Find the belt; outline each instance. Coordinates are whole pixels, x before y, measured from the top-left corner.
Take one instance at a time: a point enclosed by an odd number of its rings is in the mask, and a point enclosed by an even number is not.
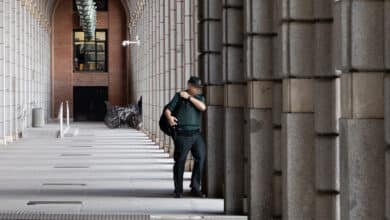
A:
[[[200,133],[200,129],[189,130],[185,130],[181,128],[175,127],[175,132],[177,135],[186,136],[191,136],[195,134]]]

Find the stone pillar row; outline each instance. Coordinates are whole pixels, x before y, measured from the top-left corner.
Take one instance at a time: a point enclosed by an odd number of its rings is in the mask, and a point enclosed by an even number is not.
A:
[[[31,126],[32,118],[32,108],[37,107],[43,108],[46,120],[50,114],[50,58],[51,54],[50,45],[50,17],[53,5],[46,5],[42,2],[4,0],[0,2],[0,110],[0,142],[3,144],[16,140],[24,129]]]
[[[314,1],[313,11],[314,15],[314,52],[313,56],[314,90],[314,108],[315,142],[314,150],[315,154],[315,186],[316,192],[315,219],[322,220],[340,220],[340,159],[339,161],[340,151],[339,135],[340,101],[340,72],[335,70],[335,61],[338,57],[337,48],[335,43],[339,40],[335,39],[336,28],[335,30],[334,18],[333,1]]]
[[[386,69],[385,64],[385,37],[384,26],[385,22],[384,13],[385,0],[371,1],[352,1],[342,0],[335,3],[338,24],[337,39],[340,43],[337,52],[341,54],[340,59],[336,66],[337,70],[341,72],[341,109],[340,132],[341,192],[341,219],[361,220],[366,219],[385,219],[386,207],[386,199],[385,190],[386,182],[385,153],[386,155],[384,128],[384,91]]]
[[[194,75],[193,46],[193,39],[194,37],[192,29],[194,25],[193,16],[194,1],[186,0],[171,0],[167,1],[160,0],[156,1],[147,1],[141,14],[135,25],[130,27],[130,34],[132,38],[139,34],[141,41],[141,47],[130,47],[130,52],[132,59],[132,68],[131,72],[137,75],[134,80],[135,88],[135,97],[143,96],[143,110],[144,130],[152,140],[159,144],[161,148],[173,156],[173,144],[171,138],[165,135],[160,130],[158,124],[162,109],[166,103],[170,101],[175,92],[186,87],[187,81],[190,75]],[[190,170],[192,166],[191,157],[190,155],[185,169]]]
[[[273,25],[273,0],[262,1],[249,0],[244,3],[244,30],[245,36],[244,40],[245,44],[243,55],[245,60],[244,71],[246,79],[246,91],[243,95],[247,97],[245,117],[245,132],[246,132],[244,148],[246,152],[245,158],[246,164],[245,169],[247,173],[246,178],[246,188],[248,212],[249,219],[271,219],[278,216],[274,209],[274,180],[278,180],[280,172],[275,172],[274,168],[275,154],[279,155],[281,151],[274,149],[273,137],[275,124],[274,126],[273,115],[279,113],[273,112],[273,104],[274,82],[272,48],[273,42],[276,35]]]
[[[222,24],[222,1],[208,1],[198,1],[199,9],[198,13],[199,19],[199,75],[203,80],[206,86],[206,96],[207,108],[204,126],[205,141],[207,146],[206,175],[206,180],[204,186],[206,192],[209,197],[222,198],[224,194],[223,192],[224,172],[224,151],[223,147],[224,129],[224,90],[222,78],[222,46],[221,42]]]
[[[390,220],[390,2],[385,0],[384,5],[384,42],[385,64],[384,89],[384,115],[385,127],[386,161],[386,201],[385,206],[386,214],[386,220]]]
[[[235,0],[237,1],[222,1],[222,78],[224,85],[224,119],[225,123],[224,134],[224,168],[225,180],[224,184],[225,212],[228,214],[238,214],[244,211],[244,204],[246,197],[245,176],[246,172],[244,160],[244,137],[245,133],[244,128],[244,122],[246,118],[244,114],[244,108],[246,104],[245,83],[245,77],[243,69],[244,64],[242,59],[243,53],[243,1]]]
[[[137,28],[148,41],[140,47],[132,49],[140,64],[133,65],[133,72],[140,72],[140,83],[148,86],[138,87],[138,94],[145,94],[144,110],[145,128],[155,140],[164,138],[162,147],[172,155],[173,145],[169,138],[159,134],[157,122],[162,107],[177,90],[184,88],[188,77],[196,67],[194,63],[194,39],[199,38],[199,74],[207,86],[205,90],[208,107],[203,125],[207,148],[206,176],[204,188],[209,197],[224,198],[226,214],[248,214],[249,219],[330,220],[389,219],[390,201],[390,124],[389,120],[390,98],[389,56],[390,46],[390,2],[385,0],[346,0],[330,1],[308,0],[244,0],[198,0],[196,4],[186,0],[148,1],[143,17],[147,21],[137,23]],[[192,26],[197,21],[199,28],[197,37]],[[198,9],[197,20],[189,18],[194,16],[194,8]],[[158,17],[159,29],[155,24]],[[192,163],[187,163],[188,170]]]

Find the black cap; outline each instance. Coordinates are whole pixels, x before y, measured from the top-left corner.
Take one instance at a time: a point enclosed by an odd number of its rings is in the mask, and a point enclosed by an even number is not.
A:
[[[202,83],[200,78],[196,76],[191,76],[188,81],[188,83],[190,83],[195,86],[198,87],[202,87]]]

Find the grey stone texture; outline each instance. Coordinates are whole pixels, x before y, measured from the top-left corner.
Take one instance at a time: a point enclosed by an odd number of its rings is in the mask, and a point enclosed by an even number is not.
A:
[[[327,22],[319,22],[315,24],[315,28],[314,63],[314,75],[322,77],[329,76],[333,76],[338,75],[334,69],[332,57],[333,51],[333,41],[332,37],[333,27],[333,23]]]
[[[286,1],[282,1],[283,18],[288,19],[308,19],[313,18],[313,5],[314,1],[312,0],[288,0]]]
[[[280,175],[274,175],[273,194],[273,219],[277,219],[281,217],[282,215],[282,208],[283,210],[282,203],[283,205],[282,198],[283,200],[282,191],[282,176]]]
[[[283,73],[285,76],[304,77],[308,77],[313,75],[314,67],[314,38],[314,24],[310,23],[283,23],[282,28],[282,39],[283,47],[282,51],[283,63]]]
[[[273,85],[273,100],[272,104],[273,116],[273,124],[277,126],[281,126],[282,110],[283,97],[282,92],[282,83],[279,81],[275,81]]]
[[[241,47],[225,46],[224,46],[222,50],[223,68],[222,67],[223,73],[223,81],[226,82],[244,82],[245,80],[245,76],[243,73],[244,60],[243,59],[243,51]]]
[[[390,219],[390,152],[389,150],[390,146],[387,146],[386,159],[386,194],[386,207],[385,205],[386,213],[386,220]]]
[[[243,124],[244,114],[243,108],[231,107],[226,107],[224,117],[225,124],[224,141],[224,174],[225,178],[224,185],[224,193],[225,203],[224,201],[225,212],[228,214],[239,214],[243,212],[243,205],[244,181],[244,154],[243,141],[244,143]]]
[[[221,42],[222,34],[222,28],[221,23],[213,20],[212,21],[206,20],[200,24],[200,29],[199,29],[201,37],[200,38],[200,42],[199,44],[200,48],[200,52],[220,52],[222,49],[222,40]]]
[[[316,196],[316,211],[315,220],[341,220],[340,216],[340,196],[338,195],[329,195],[321,194]]]
[[[205,137],[207,152],[206,169],[207,187],[207,193],[208,197],[217,198],[223,198],[223,188],[224,172],[222,172],[224,168],[223,158],[224,154],[224,149],[223,145],[224,141],[224,123],[218,123],[224,120],[224,108],[221,106],[208,106],[207,115]]]
[[[351,13],[351,36],[350,40],[351,42],[350,46],[351,54],[351,64],[352,68],[365,70],[368,69],[384,69],[384,1],[352,1],[350,13]]]
[[[245,7],[245,29],[247,33],[269,33],[274,31],[273,20],[273,13],[274,1],[266,0],[258,1],[260,0],[245,0],[244,9]]]
[[[224,30],[223,32],[223,36],[222,40],[223,44],[242,45],[243,43],[243,12],[239,7],[238,9],[234,8],[228,8],[223,10],[223,14],[222,25]]]
[[[290,78],[283,80],[283,112],[287,113],[288,112],[300,113],[303,112],[310,113],[314,112],[314,79],[300,79]]]
[[[215,84],[222,84],[222,58],[221,54],[215,53],[204,53],[200,55],[199,60],[199,68],[202,73],[205,83],[217,85]]]
[[[273,82],[271,81],[248,81],[247,84],[247,97],[248,95],[247,107],[250,108],[270,109],[272,108],[273,100]]]
[[[386,69],[390,69],[390,3],[389,1],[385,1],[384,4],[384,14],[384,23],[385,21],[384,28],[385,46],[385,63]]]
[[[335,78],[333,79],[316,79],[314,83],[314,97],[315,131],[320,134],[337,134],[339,131],[338,120],[341,114],[340,101],[340,78]]]
[[[341,183],[341,219],[352,220],[381,219],[385,218],[385,150],[383,123],[383,119],[341,119],[340,123],[341,133],[340,139]]]
[[[384,73],[380,73],[370,72],[367,73],[361,72],[357,73],[349,73],[341,75],[341,114],[343,118],[384,118]]]
[[[198,4],[199,10],[198,9],[199,14],[198,15],[200,20],[205,19],[217,19],[217,20],[222,18],[222,1],[220,0],[198,0]]]
[[[248,155],[249,167],[249,185],[248,198],[249,212],[248,214],[250,219],[266,220],[272,218],[273,190],[273,157],[274,151],[272,141],[273,143],[272,124],[272,110],[249,109],[249,116],[248,120],[249,126],[249,150]]]
[[[273,43],[272,45],[273,39],[270,37],[255,35],[253,36],[247,36],[246,39],[245,49],[246,67],[247,79],[272,79],[273,75],[273,59],[272,55],[273,51]]]
[[[340,155],[340,151],[339,138],[336,136],[331,137],[325,136],[317,136],[315,141],[315,145],[316,179],[316,188],[318,191],[329,192],[340,192],[340,160],[339,162]]]
[[[282,142],[281,129],[278,128],[273,130],[273,139],[274,157],[273,155],[274,171],[277,172],[282,172],[282,157],[281,159],[282,154],[281,149],[282,151]]]
[[[282,164],[283,192],[283,218],[291,220],[310,220],[314,218],[315,214],[315,199],[316,195],[315,188],[315,151],[314,114],[306,113],[284,113],[282,123]]]
[[[384,112],[385,126],[385,137],[387,145],[390,145],[390,74],[386,74],[385,76],[384,85],[384,102],[385,108]]]
[[[333,1],[314,0],[313,1],[313,9],[314,17],[317,19],[325,19],[332,18],[333,16],[333,7],[334,1]]]

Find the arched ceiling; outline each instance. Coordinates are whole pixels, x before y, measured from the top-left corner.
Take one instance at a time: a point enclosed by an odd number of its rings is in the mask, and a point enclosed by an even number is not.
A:
[[[51,25],[51,18],[55,9],[58,0],[20,0],[21,4],[27,8],[43,27],[49,30]],[[126,13],[129,15],[128,20],[130,30],[134,28],[145,6],[149,0],[121,0],[125,8]]]

